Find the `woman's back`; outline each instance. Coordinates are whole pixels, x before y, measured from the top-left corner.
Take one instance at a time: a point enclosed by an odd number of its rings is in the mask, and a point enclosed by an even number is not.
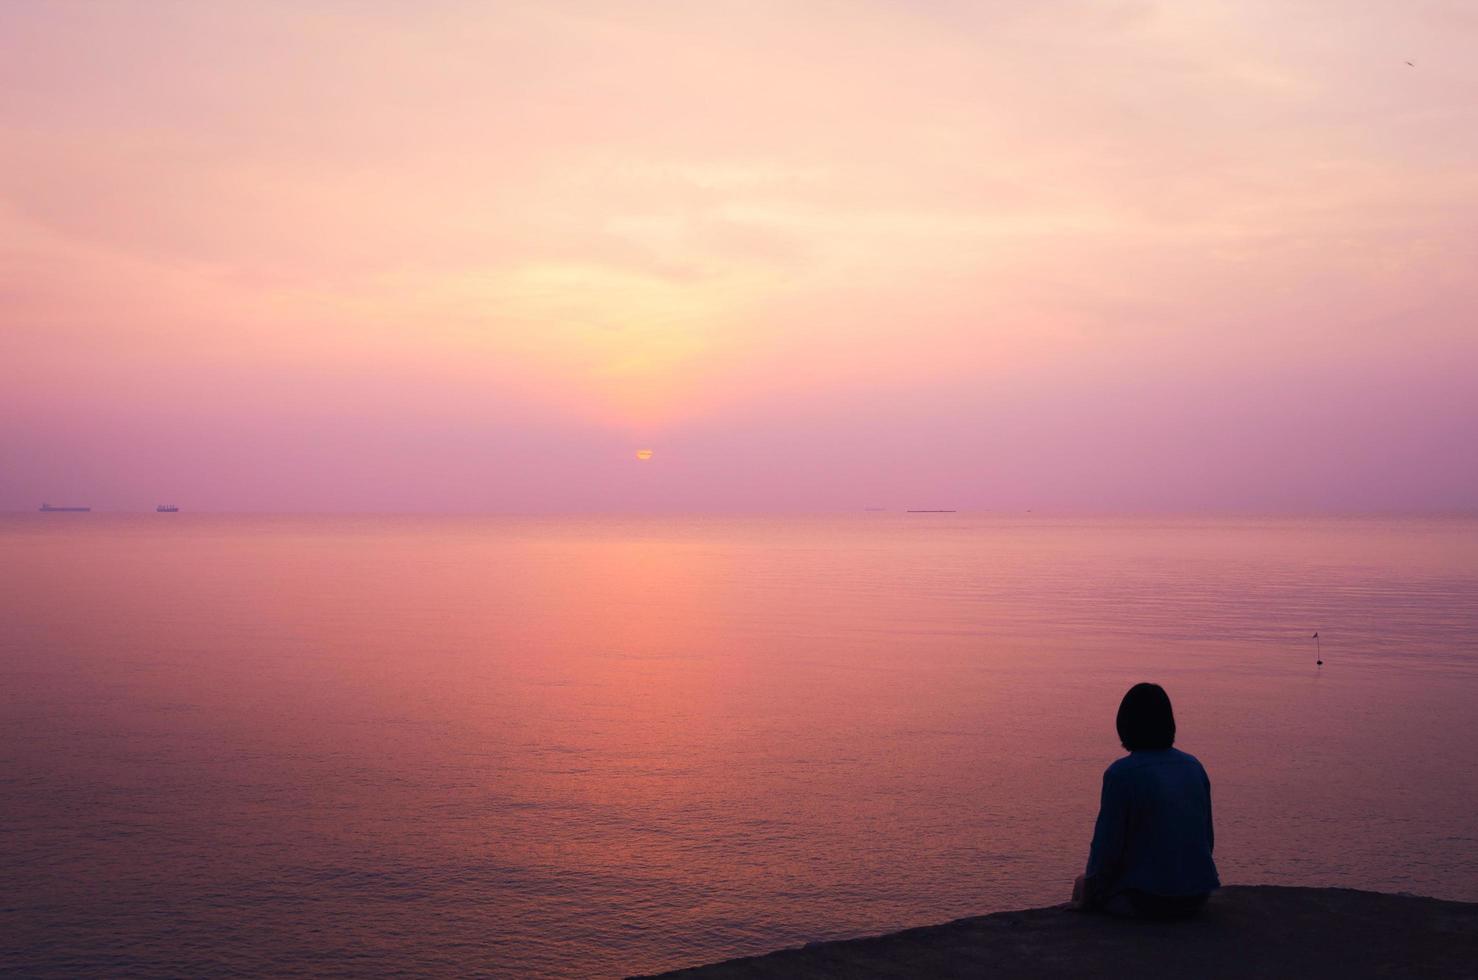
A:
[[[1103,796],[1086,873],[1103,884],[1105,895],[1135,889],[1161,896],[1203,895],[1220,886],[1213,858],[1214,840],[1209,779],[1197,758],[1173,748],[1136,751],[1112,764],[1104,774]]]

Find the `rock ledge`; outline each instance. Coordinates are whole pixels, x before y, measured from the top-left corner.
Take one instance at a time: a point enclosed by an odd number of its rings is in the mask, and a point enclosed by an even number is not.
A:
[[[870,938],[828,942],[660,974],[672,980],[757,980],[761,978],[1089,978],[1158,977],[1233,978],[1254,977],[1349,978],[1418,976],[1478,978],[1478,904],[1335,888],[1235,886],[1219,890],[1199,919],[1175,923],[1116,920],[1059,907],[997,913]]]

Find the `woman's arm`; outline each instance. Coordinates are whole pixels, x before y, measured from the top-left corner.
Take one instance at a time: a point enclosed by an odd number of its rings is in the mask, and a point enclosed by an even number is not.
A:
[[[1103,782],[1099,813],[1097,818],[1086,871],[1086,901],[1089,906],[1097,905],[1122,870],[1129,817],[1129,796],[1127,787],[1121,779],[1114,778],[1106,771]]]
[[[1211,790],[1208,776],[1205,781],[1206,795],[1206,829],[1208,845],[1208,851],[1214,853],[1214,823],[1212,814],[1211,795]]]

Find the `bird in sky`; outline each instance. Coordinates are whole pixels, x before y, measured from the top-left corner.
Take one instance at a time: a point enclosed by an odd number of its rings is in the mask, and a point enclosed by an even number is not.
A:
[[[1414,67],[1414,62],[1408,60],[1404,63],[1409,66]]]

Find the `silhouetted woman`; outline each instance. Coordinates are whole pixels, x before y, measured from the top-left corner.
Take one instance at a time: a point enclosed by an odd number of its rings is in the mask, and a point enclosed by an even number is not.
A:
[[[1143,682],[1129,689],[1119,708],[1115,724],[1122,744],[1131,754],[1114,762],[1104,773],[1101,801],[1085,876],[1075,883],[1074,902],[1077,907],[1145,917],[1170,918],[1194,914],[1220,884],[1212,855],[1214,844],[1209,778],[1197,758],[1173,748],[1176,727],[1170,700],[1161,686]]]

